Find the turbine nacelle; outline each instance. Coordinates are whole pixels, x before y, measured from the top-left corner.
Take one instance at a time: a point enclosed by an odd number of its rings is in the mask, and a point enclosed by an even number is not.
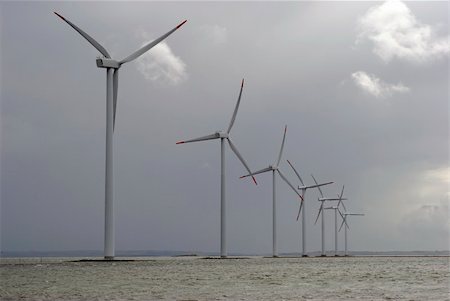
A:
[[[326,207],[322,209],[328,209],[326,210],[330,209],[334,209],[335,210],[339,208],[335,206],[330,206],[332,207]]]
[[[269,165],[269,168],[272,170],[278,170],[278,166],[274,165]]]
[[[118,61],[112,59],[106,58],[97,58],[96,61],[97,67],[100,68],[110,68],[119,69],[121,65]]]
[[[229,134],[225,132],[221,131],[218,131],[214,134],[216,134],[217,138],[229,138]]]
[[[318,201],[335,201],[344,200],[348,200],[345,198],[333,198],[321,197],[323,198],[318,198]]]

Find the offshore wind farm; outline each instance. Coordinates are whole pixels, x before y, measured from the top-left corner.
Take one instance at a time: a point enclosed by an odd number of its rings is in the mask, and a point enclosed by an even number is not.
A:
[[[0,2],[0,193],[0,300],[329,300],[448,299],[450,243],[448,141],[448,63],[450,51],[447,3],[421,3],[389,1],[377,3],[361,2],[248,2],[110,2],[46,3]],[[211,134],[180,141],[179,137],[196,137],[197,133]],[[119,61],[120,53],[130,54]]]

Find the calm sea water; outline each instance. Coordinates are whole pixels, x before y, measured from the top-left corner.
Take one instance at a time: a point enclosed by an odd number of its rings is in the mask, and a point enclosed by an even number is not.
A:
[[[185,300],[450,300],[450,263],[448,257],[367,257],[313,258],[281,258],[275,259],[257,257],[227,260],[177,257],[178,258],[159,258],[130,262],[48,262],[14,261],[3,260],[0,266],[0,300]]]

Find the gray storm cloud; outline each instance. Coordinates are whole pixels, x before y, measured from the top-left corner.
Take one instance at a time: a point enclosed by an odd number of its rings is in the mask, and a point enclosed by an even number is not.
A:
[[[121,57],[137,49],[139,44],[157,37],[182,19],[189,21],[167,40],[121,70],[117,119],[114,135],[114,164],[117,250],[149,250],[218,251],[220,223],[220,144],[213,142],[177,145],[175,141],[204,135],[226,127],[229,123],[243,76],[245,80],[241,106],[231,135],[252,170],[274,162],[279,151],[284,124],[289,125],[283,157],[293,162],[307,185],[312,183],[311,173],[320,181],[336,181],[323,189],[324,194],[335,196],[345,183],[346,209],[367,214],[350,221],[350,250],[431,250],[448,248],[448,217],[443,213],[448,207],[448,84],[448,2],[397,2],[389,3],[355,2],[109,2],[22,2],[2,1],[0,5],[1,55],[1,143],[0,148],[1,250],[99,250],[103,249],[105,136],[105,72],[94,65],[98,51],[52,13],[56,9]],[[271,250],[272,184],[270,175],[259,175],[257,186],[238,178],[246,171],[228,149],[226,155],[227,239],[230,253],[268,254]],[[300,248],[301,223],[297,222],[298,196],[280,180],[277,186],[278,235],[280,252],[297,252]],[[320,250],[320,226],[313,224],[319,208],[318,191],[310,189],[306,196],[307,251]],[[333,249],[332,212],[326,211],[326,249]],[[293,185],[301,184],[284,160],[279,165]],[[343,234],[341,230],[338,245],[342,248]]]

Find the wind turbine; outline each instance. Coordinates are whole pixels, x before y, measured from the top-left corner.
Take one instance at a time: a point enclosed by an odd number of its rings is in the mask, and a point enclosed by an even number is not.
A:
[[[348,256],[347,239],[347,229],[349,228],[346,219],[347,221],[347,216],[364,216],[364,214],[356,213],[343,213],[343,221],[339,229],[339,231],[340,231],[345,221],[345,225],[346,225],[344,233],[345,233],[345,251],[344,255],[347,256]]]
[[[240,178],[244,178],[249,176],[253,176],[257,174],[264,173],[272,170],[273,200],[273,238],[273,242],[272,257],[278,257],[277,245],[276,228],[276,172],[278,172],[279,176],[288,184],[301,199],[300,212],[302,207],[303,201],[303,197],[286,178],[279,168],[279,164],[281,160],[283,150],[285,142],[287,128],[286,124],[280,151],[276,163],[258,171],[243,176]]]
[[[242,79],[241,86],[237,102],[229,125],[227,131],[218,131],[213,134],[189,140],[176,142],[176,144],[180,144],[207,140],[218,139],[220,138],[221,142],[221,210],[221,236],[220,253],[222,258],[227,257],[226,238],[226,218],[225,195],[225,159],[224,155],[225,151],[225,140],[227,140],[229,144],[231,149],[244,166],[251,175],[251,171],[246,162],[232,141],[230,136],[230,132],[235,121],[241,99],[244,83],[244,79]],[[254,183],[257,184],[256,179],[252,176]]]
[[[54,13],[74,29],[104,56],[96,58],[96,63],[98,68],[105,68],[107,76],[106,91],[106,149],[105,172],[105,226],[104,249],[104,258],[107,260],[113,260],[115,255],[115,248],[113,194],[113,134],[115,122],[117,99],[119,70],[122,65],[126,63],[134,60],[162,41],[183,25],[187,20],[184,21],[168,32],[155,40],[148,43],[136,51],[125,58],[119,61],[112,59],[107,50],[89,35],[74,24],[59,14],[55,12]]]
[[[297,176],[302,186],[298,186],[298,189],[301,190],[301,194],[304,201],[305,200],[305,196],[307,189],[323,186],[328,185],[333,183],[335,182],[329,182],[313,185],[306,186],[303,181],[300,175],[297,171],[293,165],[288,159],[287,161],[289,165],[290,165],[294,172]],[[302,257],[306,257],[307,256],[306,251],[306,221],[305,223],[306,218],[305,214],[306,210],[306,204],[303,205],[302,218]],[[297,221],[298,221],[302,207],[302,205],[300,205],[297,217]]]
[[[323,210],[324,208],[324,202],[327,201],[335,201],[340,199],[338,198],[334,198],[324,197],[323,194],[322,190],[318,187],[317,187],[321,196],[318,200],[318,201],[322,202],[321,203],[317,217],[315,221],[315,225],[316,224],[319,217],[322,212],[322,216],[321,223],[322,227],[321,248],[321,256],[326,256],[325,251],[325,223]],[[317,186],[319,184],[318,183],[314,177],[315,176],[311,175]],[[344,200],[346,199],[342,199],[340,200]]]
[[[337,217],[337,213],[339,213],[345,223],[346,223],[343,215],[339,208],[339,206],[341,203],[345,210],[345,206],[342,200],[343,200],[343,197],[344,187],[343,185],[342,190],[340,195],[338,195],[338,204],[335,206],[327,207],[323,209],[329,209],[334,210],[335,231],[335,256],[338,256],[338,234]]]

